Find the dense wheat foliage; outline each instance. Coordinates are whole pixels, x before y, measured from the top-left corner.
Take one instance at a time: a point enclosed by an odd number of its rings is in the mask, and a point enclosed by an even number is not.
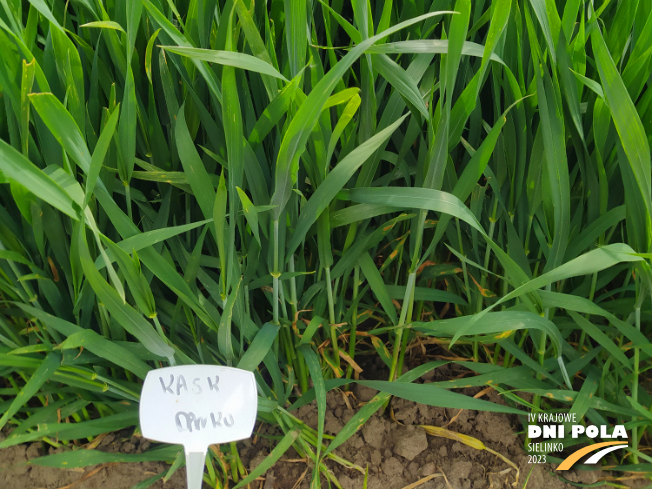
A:
[[[342,0],[4,0],[0,2],[0,360],[0,426],[14,429],[0,447],[36,440],[76,449],[78,440],[137,425],[140,384],[150,368],[193,363],[232,365],[256,372],[261,420],[277,425],[285,434],[267,460],[247,476],[234,444],[210,455],[206,481],[221,488],[228,477],[246,484],[272,465],[290,446],[315,463],[314,481],[333,477],[322,462],[392,396],[438,406],[516,413],[563,410],[594,424],[624,423],[631,437],[616,470],[650,471],[651,396],[643,387],[651,372],[652,217],[650,141],[652,130],[652,3],[641,0],[427,0],[346,1]],[[327,391],[376,374],[356,371],[378,355],[387,366],[386,380],[362,381],[381,391],[332,440],[322,443]],[[431,346],[434,337],[470,370],[465,379],[427,384],[414,383],[421,375],[452,360],[430,361],[404,373],[415,341]],[[46,465],[73,467],[108,461],[109,455],[86,448],[40,459]],[[321,417],[315,432],[294,418],[291,410],[316,398]],[[456,387],[491,385],[502,394],[507,406],[465,396]],[[182,461],[174,445],[121,459]],[[568,447],[589,439],[565,440]]]

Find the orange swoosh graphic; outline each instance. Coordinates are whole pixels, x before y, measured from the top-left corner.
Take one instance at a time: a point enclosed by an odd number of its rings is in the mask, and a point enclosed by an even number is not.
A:
[[[589,453],[597,450],[601,448],[613,445],[619,444],[623,444],[623,441],[613,441],[611,442],[604,442],[591,445],[583,448],[575,452],[565,459],[555,470],[568,470],[580,459],[585,455]]]

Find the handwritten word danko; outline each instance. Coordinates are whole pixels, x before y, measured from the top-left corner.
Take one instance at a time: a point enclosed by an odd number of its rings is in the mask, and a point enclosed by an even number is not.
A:
[[[193,412],[187,412],[181,411],[176,413],[175,419],[177,430],[180,432],[187,431],[191,433],[195,430],[196,431],[206,428],[207,422],[207,418],[195,415]],[[232,415],[230,414],[223,416],[221,412],[217,412],[217,417],[214,413],[210,413],[210,417],[213,429],[224,426],[231,428],[234,424],[234,420]]]
[[[175,378],[173,374],[170,374],[170,379],[167,385],[163,378],[159,376],[159,380],[165,394],[169,393],[169,394],[173,395],[180,396],[182,392],[187,393],[193,393],[197,395],[201,394],[205,388],[209,391],[219,392],[219,376],[215,374],[214,378],[206,377],[206,383],[202,382],[202,379],[198,377],[194,378],[191,383],[190,388],[183,375],[178,376],[175,384]],[[204,386],[202,389],[202,383]]]
[[[158,377],[164,394],[169,394],[179,396],[183,393],[188,393],[199,395],[205,390],[208,392],[219,392],[219,375],[207,376],[204,383],[200,377],[193,378],[191,382],[186,381],[185,377],[181,374],[176,377],[172,373],[167,384],[163,377]],[[175,420],[176,427],[179,432],[187,431],[191,433],[206,428],[208,421],[207,417],[198,416],[191,412],[180,411],[176,413]],[[234,420],[231,414],[223,415],[221,411],[209,415],[211,422],[213,428],[226,427],[231,428],[234,424]]]

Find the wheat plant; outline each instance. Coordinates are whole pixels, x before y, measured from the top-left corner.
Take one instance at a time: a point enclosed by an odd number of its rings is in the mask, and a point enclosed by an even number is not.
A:
[[[569,411],[593,424],[622,423],[632,435],[614,470],[649,472],[650,393],[641,386],[651,373],[652,216],[650,141],[652,131],[652,4],[646,1],[464,0],[327,0],[7,0],[0,2],[0,362],[0,427],[12,426],[0,448],[35,440],[70,450],[34,461],[43,465],[75,467],[110,461],[164,460],[182,462],[180,447],[159,447],[138,455],[109,454],[79,446],[103,433],[137,426],[140,386],[149,369],[197,362],[235,366],[255,372],[259,391],[259,418],[284,432],[268,459],[247,474],[234,445],[210,452],[206,479],[214,487],[248,483],[266,470],[291,446],[314,463],[313,484],[320,485],[320,475],[338,485],[323,460],[341,461],[335,451],[393,396],[431,405],[521,414],[549,410]],[[326,392],[357,382],[380,390],[335,437],[324,442]],[[468,361],[454,361],[474,373],[464,379],[422,384],[413,381],[450,361],[428,362],[406,372],[408,347],[432,338]],[[506,405],[464,396],[456,388],[488,385],[502,393]],[[293,415],[293,409],[317,399],[319,428],[311,430]],[[387,380],[366,380],[360,366],[370,355],[383,359]]]

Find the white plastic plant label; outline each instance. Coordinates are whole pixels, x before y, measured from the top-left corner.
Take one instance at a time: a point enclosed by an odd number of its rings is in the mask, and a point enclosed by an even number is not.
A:
[[[156,441],[183,445],[185,450],[189,489],[201,488],[206,453],[209,445],[225,443],[249,438],[253,432],[257,411],[257,392],[255,378],[252,372],[230,367],[207,365],[189,365],[157,369],[149,372],[142,388],[139,413],[141,431],[144,437]]]

